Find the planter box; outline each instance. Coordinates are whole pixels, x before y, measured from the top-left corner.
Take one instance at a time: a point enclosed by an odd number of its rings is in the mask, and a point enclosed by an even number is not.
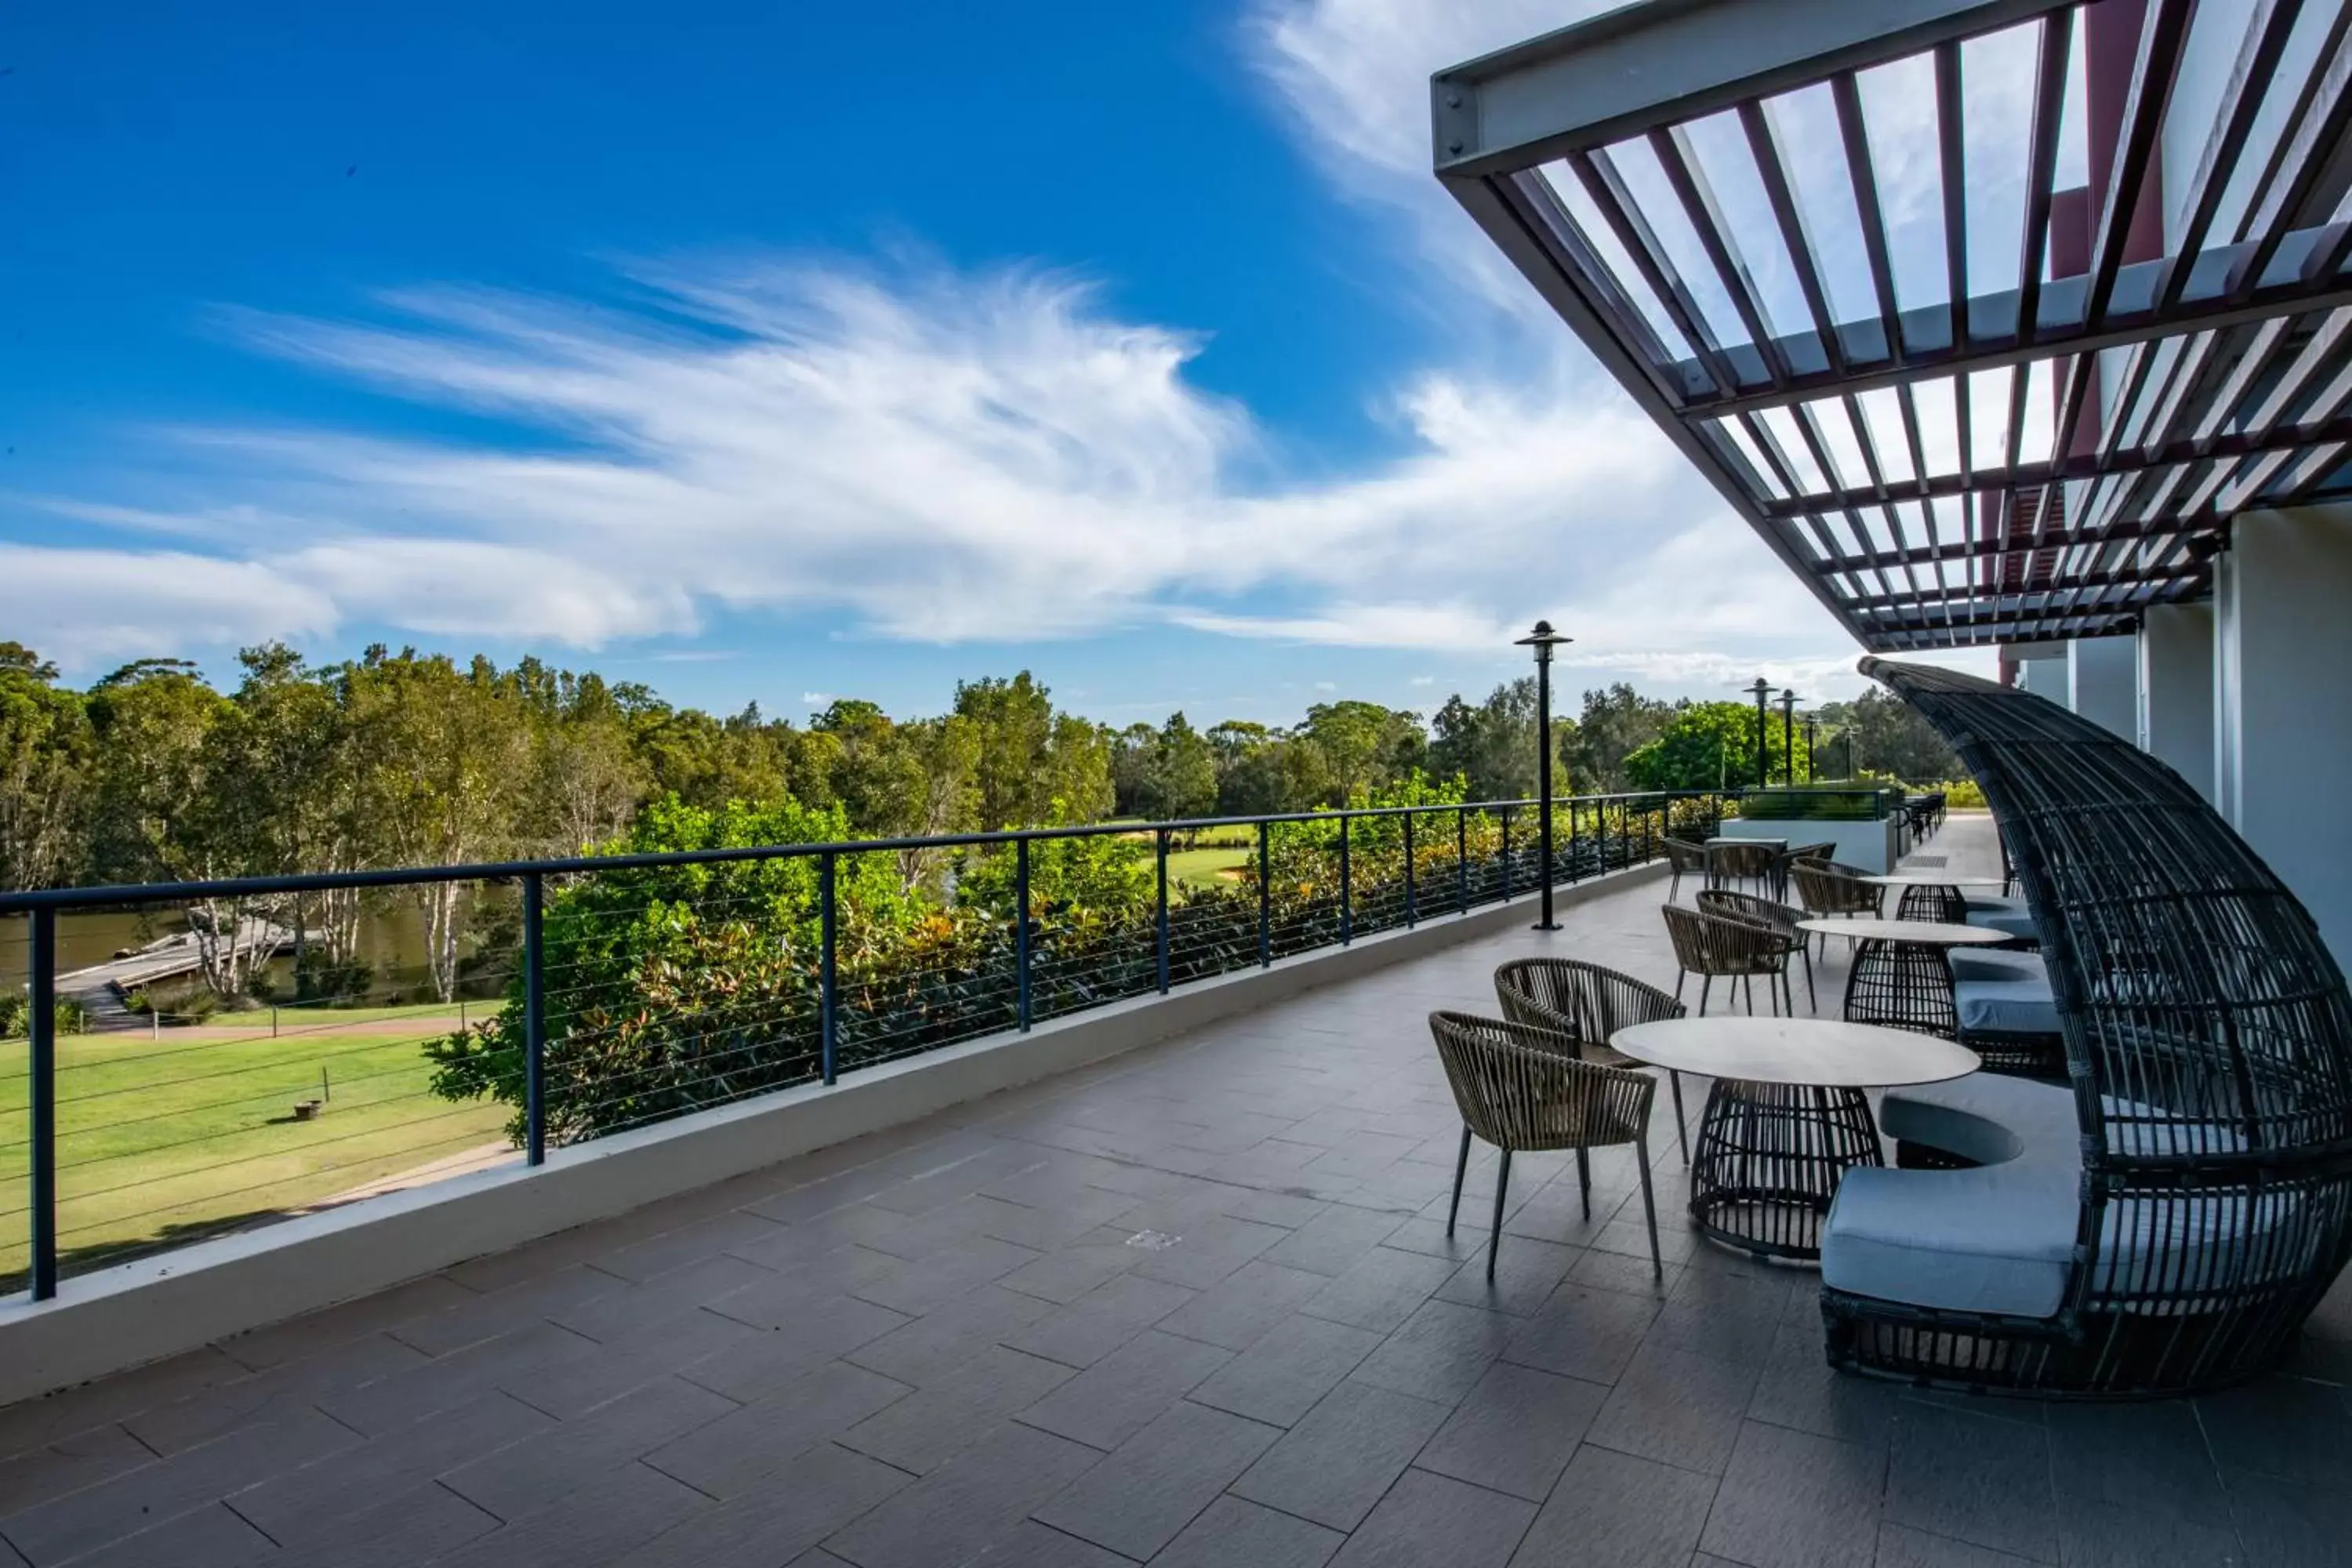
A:
[[[1877,874],[1892,870],[1897,857],[1897,820],[1891,817],[1874,820],[1768,819],[1727,818],[1718,830],[1723,837],[1782,840],[1790,846],[1826,842],[1838,846],[1832,858],[1838,863]]]

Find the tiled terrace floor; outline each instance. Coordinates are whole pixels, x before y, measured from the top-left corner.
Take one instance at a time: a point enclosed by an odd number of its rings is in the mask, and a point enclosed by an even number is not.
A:
[[[690,1568],[1205,1565],[1751,1565],[1756,1568],[2336,1563],[2352,1552],[2352,1298],[2339,1289],[2290,1375],[2200,1402],[2087,1407],[1923,1395],[1832,1376],[1823,1366],[1811,1279],[1695,1245],[1678,1218],[1685,1190],[1670,1126],[1654,1135],[1668,1266],[1652,1281],[1629,1161],[1602,1156],[1589,1221],[1564,1158],[1519,1160],[1496,1287],[1483,1280],[1478,1227],[1442,1234],[1458,1124],[1422,1018],[1434,1005],[1490,1009],[1492,966],[1525,951],[1564,951],[1671,983],[1654,882],[1575,909],[1557,936],[1514,931],[1022,1091],[64,1395],[0,1414],[0,1563],[122,1564],[679,1564]],[[1987,826],[1957,819],[1927,854],[1981,856]],[[1481,1161],[1464,1213],[1485,1216],[1493,1166]],[[1843,973],[1835,960],[1821,977],[1827,1009]]]

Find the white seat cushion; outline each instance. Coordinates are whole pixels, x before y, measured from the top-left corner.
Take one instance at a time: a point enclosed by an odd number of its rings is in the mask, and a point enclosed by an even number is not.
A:
[[[2046,979],[2040,978],[1959,979],[1954,986],[1954,1000],[1962,1033],[1985,1032],[2016,1035],[2053,1036],[2062,1032],[2053,997]]]
[[[1966,923],[1983,929],[1996,931],[2011,938],[2038,940],[2038,931],[2030,912],[2022,908],[1982,908],[1969,907],[1966,916]]]
[[[2039,953],[1996,948],[1959,948],[1949,949],[1948,956],[1955,980],[2033,980],[2048,984],[2047,968]]]

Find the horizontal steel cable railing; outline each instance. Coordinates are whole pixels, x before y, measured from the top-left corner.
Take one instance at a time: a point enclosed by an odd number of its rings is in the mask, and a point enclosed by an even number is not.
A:
[[[37,1300],[55,1295],[63,1258],[75,1273],[279,1218],[546,1151],[1076,1013],[1534,893],[1545,876],[1538,802],[1515,799],[805,844],[783,844],[0,893],[0,976],[24,975],[20,1027],[2,1030],[0,1100],[0,1281],[24,1280]],[[1658,857],[1668,834],[1703,837],[1718,825],[1725,798],[1710,792],[1557,798],[1551,880],[1565,885]],[[290,948],[307,984],[299,1002],[175,1016],[154,986],[104,978],[156,972],[178,941],[183,968],[224,994],[257,994]],[[426,952],[423,966],[391,970],[430,997],[389,1007],[363,952],[361,910]],[[182,924],[186,935],[116,951],[114,942]]]

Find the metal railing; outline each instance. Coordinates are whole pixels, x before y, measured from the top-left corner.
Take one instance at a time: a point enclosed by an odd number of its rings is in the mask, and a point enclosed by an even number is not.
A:
[[[1439,918],[1538,890],[1541,879],[1538,802],[1516,800],[691,850],[0,893],[0,976],[19,947],[27,1004],[20,1079],[25,1081],[21,1125],[0,1105],[0,1234],[21,1226],[26,1247],[0,1247],[0,1278],[21,1276],[37,1300],[56,1294],[63,1257],[76,1272],[500,1159],[539,1163],[558,1146],[846,1072]],[[142,1032],[78,1033],[59,1026],[61,935],[77,918],[192,918],[211,932],[318,931],[331,907],[419,921],[410,903],[472,922],[464,942],[442,932],[430,999],[398,1009],[368,976],[300,1005],[163,1028],[156,1002]],[[1722,797],[1696,791],[1557,799],[1555,886],[1654,859],[1669,831],[1703,837],[1721,817]]]

